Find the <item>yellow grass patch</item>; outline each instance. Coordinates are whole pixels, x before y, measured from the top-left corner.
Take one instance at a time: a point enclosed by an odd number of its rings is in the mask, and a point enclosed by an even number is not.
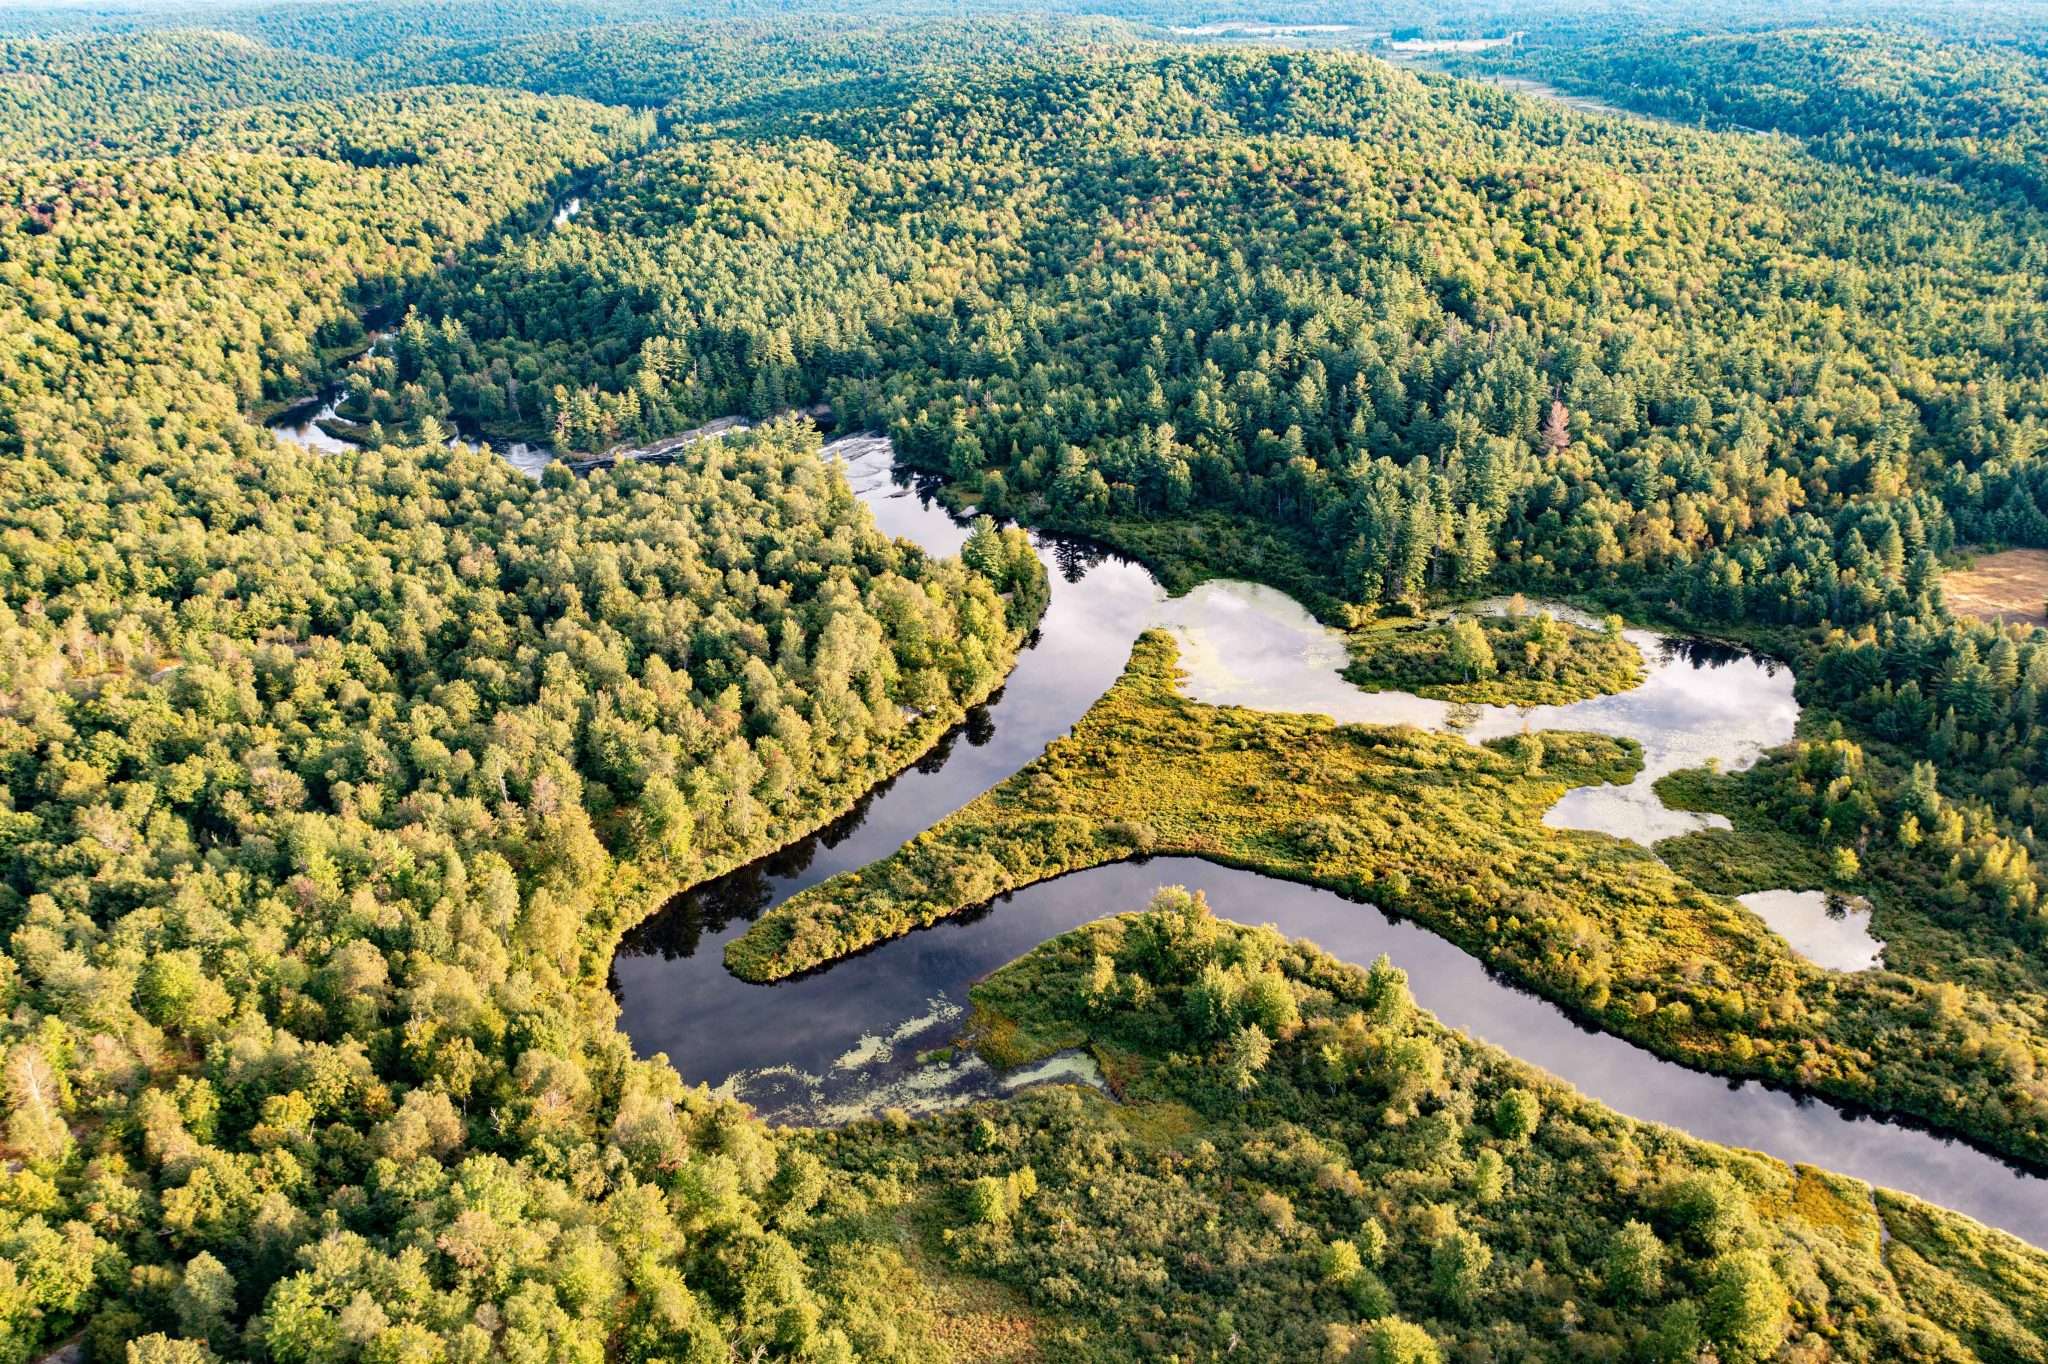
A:
[[[2048,625],[2048,550],[2016,549],[1981,556],[1964,569],[1947,571],[1940,580],[1945,600],[1952,612],[1994,622],[2018,623],[2033,626]]]
[[[1163,1147],[1177,1144],[1201,1130],[1204,1124],[1195,1110],[1174,1100],[1119,1105],[1111,1111],[1117,1122],[1136,1139],[1150,1147]]]
[[[1837,1231],[1874,1252],[1880,1244],[1879,1223],[1868,1187],[1861,1182],[1804,1165],[1796,1166],[1796,1178],[1790,1192],[1789,1210],[1813,1226]]]

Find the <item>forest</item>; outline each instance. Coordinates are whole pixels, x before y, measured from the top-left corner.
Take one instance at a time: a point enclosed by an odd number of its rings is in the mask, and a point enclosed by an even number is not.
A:
[[[1145,562],[1168,587],[1255,576],[1345,632],[1354,682],[1467,702],[1543,704],[1627,691],[1643,672],[1624,620],[1761,648],[1797,674],[1801,732],[1748,769],[1667,775],[1664,799],[1727,824],[1644,848],[1540,823],[1561,792],[1639,771],[1630,741],[1562,732],[1490,741],[1200,705],[1180,693],[1171,639],[1145,635],[1113,690],[1044,756],[882,861],[774,907],[728,956],[749,979],[801,972],[1063,870],[1173,851],[1333,887],[1424,925],[1586,1024],[1693,1067],[1899,1115],[2036,1168],[2048,1164],[2048,901],[2034,831],[2048,812],[2048,633],[1951,612],[1942,573],[1985,547],[2048,548],[2041,7],[1861,5],[1356,4],[1344,24],[1407,38],[1519,38],[1418,71],[1358,46],[1208,40],[1167,0],[1043,7],[352,3],[9,9],[0,39],[0,1362],[373,1364],[633,1360],[2048,1360],[2048,1253],[1926,1202],[1629,1119],[1417,1009],[1395,964],[1348,965],[1169,890],[1033,951],[980,985],[960,1047],[1001,1068],[1084,1053],[1105,1077],[917,1119],[889,1110],[836,1129],[776,1129],[623,1033],[606,975],[618,938],[668,899],[827,827],[1000,691],[1053,596],[1028,528],[1076,533]],[[1787,884],[1869,895],[1889,946],[1881,972],[1820,970],[1726,897]],[[873,430],[973,525],[953,558],[889,537],[821,444]],[[528,478],[491,452],[515,441],[611,455],[734,414],[756,426],[652,460]],[[277,439],[266,420],[329,393],[348,448],[324,454]],[[1442,610],[1516,592],[1571,600],[1595,624]],[[1593,118],[1485,81],[1531,75],[1644,115]]]

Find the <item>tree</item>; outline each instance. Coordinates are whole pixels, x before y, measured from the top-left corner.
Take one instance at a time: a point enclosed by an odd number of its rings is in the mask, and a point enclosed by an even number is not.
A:
[[[225,1343],[236,1304],[236,1286],[234,1278],[220,1261],[208,1252],[202,1252],[187,1262],[173,1300],[182,1334],[195,1340],[210,1343],[218,1339]]]
[[[1438,1239],[1430,1253],[1430,1280],[1432,1296],[1446,1312],[1459,1317],[1470,1316],[1485,1290],[1487,1275],[1492,1263],[1492,1250],[1472,1232],[1459,1227],[1450,1230]]]
[[[1367,1329],[1360,1348],[1354,1351],[1352,1357],[1366,1364],[1440,1364],[1441,1356],[1435,1341],[1423,1328],[1396,1317],[1388,1317],[1372,1323]]]
[[[1272,1053],[1272,1041],[1255,1022],[1239,1028],[1230,1038],[1225,1065],[1226,1074],[1232,1086],[1239,1091],[1249,1090],[1257,1084],[1259,1074],[1265,1067]]]
[[[125,1346],[126,1364],[213,1364],[216,1357],[203,1342],[176,1338],[160,1333],[152,1333],[128,1341]]]
[[[49,1062],[42,1047],[34,1042],[20,1042],[7,1053],[5,1080],[9,1099],[6,1131],[9,1145],[37,1160],[54,1160],[70,1148],[72,1137],[63,1115],[65,1087],[57,1070]]]
[[[1300,1023],[1300,1009],[1294,990],[1282,973],[1274,968],[1255,973],[1240,994],[1239,1011],[1246,1020],[1257,1027],[1268,1037],[1282,1037],[1292,1032]]]
[[[1450,627],[1448,653],[1451,666],[1468,682],[1492,677],[1497,672],[1497,663],[1484,629],[1478,622],[1468,617],[1459,617]]]
[[[1654,1299],[1661,1290],[1663,1278],[1664,1247],[1651,1228],[1640,1221],[1629,1220],[1613,1235],[1602,1263],[1602,1288],[1611,1300],[1621,1303],[1636,1303]]]
[[[1494,1107],[1494,1128],[1505,1140],[1518,1141],[1525,1139],[1534,1132],[1541,1115],[1540,1103],[1533,1092],[1523,1087],[1516,1087],[1502,1094]]]
[[[1775,1352],[1783,1336],[1791,1298],[1764,1251],[1754,1249],[1734,1252],[1716,1259],[1709,1271],[1704,1314],[1705,1329],[1725,1359],[1734,1362],[1765,1359]]]

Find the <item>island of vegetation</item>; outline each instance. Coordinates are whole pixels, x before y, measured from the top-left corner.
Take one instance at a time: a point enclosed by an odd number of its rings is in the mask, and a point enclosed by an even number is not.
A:
[[[1509,602],[1500,614],[1456,613],[1424,624],[1386,618],[1353,630],[1347,639],[1352,659],[1343,676],[1367,691],[1396,690],[1455,703],[1523,706],[1560,705],[1632,689],[1644,679],[1643,659],[1637,647],[1624,637],[1619,616],[1608,616],[1598,631],[1560,619],[1549,611],[1528,612],[1518,600]]]

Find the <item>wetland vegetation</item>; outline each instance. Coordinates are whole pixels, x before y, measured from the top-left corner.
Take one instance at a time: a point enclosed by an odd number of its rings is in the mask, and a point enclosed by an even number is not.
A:
[[[1105,919],[1061,936],[976,986],[973,1037],[984,1052],[1018,1065],[1061,1048],[1088,1047],[1114,1081],[1116,1101],[1068,1089],[913,1125],[874,1120],[803,1139],[861,1191],[837,1212],[874,1221],[898,1209],[946,1262],[1009,1284],[1046,1314],[1038,1329],[1063,1352],[1100,1360],[1219,1357],[1253,1348],[1272,1358],[1415,1362],[1477,1357],[1536,1359],[1764,1360],[1817,1347],[1842,1360],[2034,1357],[2048,1263],[1939,1209],[1831,1175],[1689,1140],[1667,1129],[1621,1118],[1497,1050],[1442,1027],[1411,1003],[1404,972],[1386,963],[1346,966],[1307,944],[1212,919],[1200,897],[1169,888],[1143,911]]]
[[[1448,618],[1423,624],[1390,620],[1354,631],[1349,640],[1352,659],[1343,677],[1366,691],[1395,690],[1452,702],[1517,706],[1560,705],[1632,689],[1643,681],[1643,658],[1635,645],[1624,637],[1620,617],[1609,616],[1597,631],[1562,619],[1547,610],[1530,611],[1518,600],[1497,615],[1457,612]]]
[[[1660,1053],[1727,1074],[1768,1076],[1882,1110],[1901,1111],[1964,1130],[1989,1145],[2037,1160],[2048,1152],[2024,1044],[2048,995],[1961,984],[1937,957],[1920,976],[1903,944],[1890,953],[1891,970],[1847,976],[1813,967],[1724,894],[1739,891],[1862,883],[1840,861],[1783,869],[1742,844],[1742,828],[1681,838],[1670,862],[1619,839],[1546,829],[1541,818],[1567,788],[1630,780],[1641,760],[1627,739],[1549,731],[1469,743],[1453,735],[1333,724],[1327,718],[1204,706],[1180,694],[1172,637],[1155,631],[1140,640],[1124,678],[1045,756],[878,864],[825,881],[784,901],[726,949],[728,965],[747,978],[769,979],[801,971],[1044,878],[1143,854],[1187,854],[1326,886],[1423,922],[1515,980]],[[1725,869],[1704,888],[1679,873],[1699,854],[1693,838],[1709,842],[1717,866],[1757,868],[1768,885],[1736,883]]]

